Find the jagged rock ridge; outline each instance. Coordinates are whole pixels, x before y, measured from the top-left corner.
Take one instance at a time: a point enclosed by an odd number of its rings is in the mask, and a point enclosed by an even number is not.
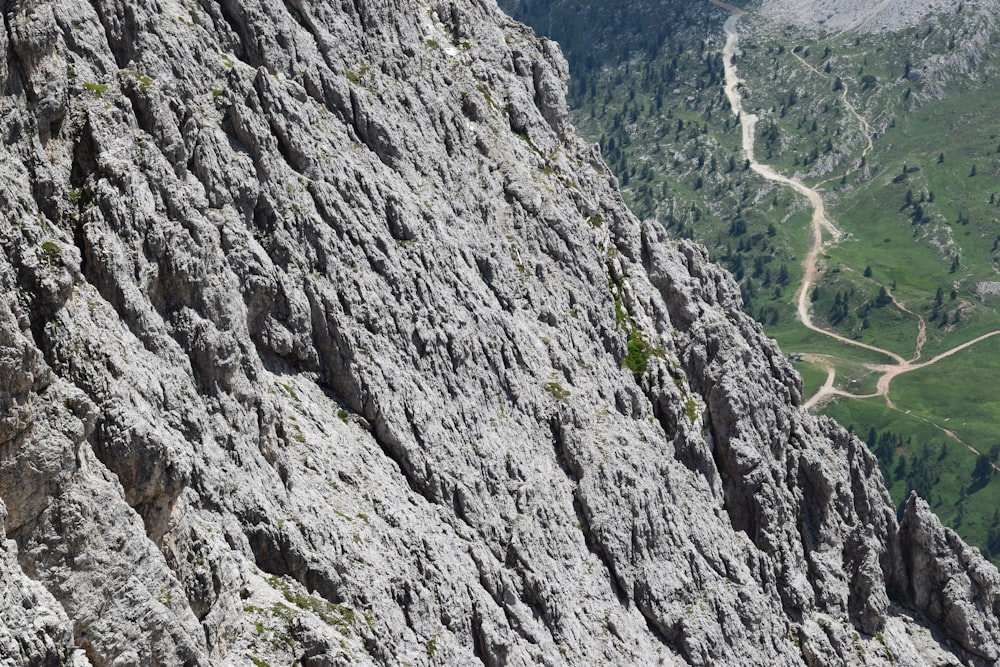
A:
[[[3,177],[0,276],[0,493],[4,508],[0,650],[2,665],[489,664],[941,664],[990,664],[998,656],[997,571],[940,525],[916,498],[899,526],[871,454],[841,428],[800,411],[800,381],[757,325],[740,312],[738,286],[704,252],[630,216],[601,157],[573,136],[562,95],[568,71],[558,51],[480,0],[418,4],[403,0],[132,5],[58,1],[4,3]]]

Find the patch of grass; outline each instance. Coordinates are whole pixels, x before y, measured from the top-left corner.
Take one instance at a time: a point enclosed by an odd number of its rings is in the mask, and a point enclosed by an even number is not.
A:
[[[125,69],[121,71],[121,75],[132,79],[138,83],[140,90],[147,92],[151,90],[153,85],[152,79],[147,75],[141,73],[131,69]]]
[[[660,348],[651,346],[639,329],[633,329],[629,335],[627,343],[627,353],[623,361],[623,366],[631,370],[637,381],[647,372],[650,358],[652,356],[661,357],[665,356],[665,352]]]
[[[477,84],[476,88],[483,96],[486,100],[488,105],[493,109],[499,111],[500,108],[493,99],[489,90],[486,86],[481,84]]]
[[[514,134],[517,138],[526,143],[531,150],[538,155],[544,157],[543,153],[532,140],[526,131],[515,131]],[[505,108],[505,113],[509,114],[509,104]]]
[[[83,87],[92,94],[97,97],[101,97],[108,91],[108,85],[99,83],[83,81]]]
[[[40,251],[40,256],[43,261],[50,266],[57,267],[62,265],[62,259],[59,245],[52,241],[46,241],[41,244]]]
[[[649,345],[638,330],[633,330],[629,336],[627,344],[627,354],[622,364],[631,371],[637,381],[646,373],[649,356]]]
[[[292,385],[285,383],[278,383],[292,399],[294,401],[299,404],[300,399],[296,391]]]
[[[355,624],[356,616],[355,611],[349,607],[331,603],[324,599],[311,595],[301,593],[287,582],[276,576],[272,576],[267,579],[270,585],[281,593],[288,602],[301,609],[312,612],[327,624],[338,629],[343,634],[349,634],[351,627]],[[284,605],[278,605],[282,608],[276,612],[278,616],[286,617],[295,614],[294,610]]]
[[[630,318],[620,298],[616,295],[614,299],[615,314],[616,328],[623,328],[630,322]]]
[[[437,651],[437,643],[440,637],[440,633],[434,633],[436,634],[429,638],[428,639],[425,645],[425,649],[428,657],[433,658]]]
[[[161,604],[167,607],[171,606],[172,600],[172,588],[168,585],[163,585],[160,590],[156,597],[157,601]]]
[[[370,70],[370,66],[365,61],[361,61],[358,66],[358,70],[356,72],[349,69],[345,72],[346,76],[350,82],[356,85],[361,85],[364,79]]]
[[[695,423],[697,416],[697,404],[693,397],[688,397],[685,402],[685,413],[689,421],[693,424]]]
[[[571,394],[569,391],[563,388],[561,384],[555,381],[550,381],[544,385],[545,390],[557,400],[563,403],[568,403],[568,399]]]

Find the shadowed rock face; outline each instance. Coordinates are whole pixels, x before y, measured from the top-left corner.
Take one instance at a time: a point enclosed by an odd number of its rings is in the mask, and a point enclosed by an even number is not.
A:
[[[404,1],[129,3],[5,2],[2,116],[5,133],[0,184],[0,496],[6,509],[0,567],[1,665],[415,664],[935,664],[950,652],[977,665],[996,655],[995,572],[915,503],[900,531],[874,459],[856,438],[799,410],[801,382],[755,323],[740,312],[737,285],[698,248],[632,218],[600,156],[573,135],[562,95],[568,70],[558,51],[480,0],[422,5]]]

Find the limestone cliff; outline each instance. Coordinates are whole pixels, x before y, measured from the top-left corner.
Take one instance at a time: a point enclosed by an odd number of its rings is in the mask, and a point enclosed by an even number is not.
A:
[[[139,2],[4,1],[0,258],[0,485],[6,541],[0,541],[0,665],[684,664],[992,664],[1000,652],[998,573],[913,499],[900,526],[872,457],[857,438],[800,410],[800,381],[756,324],[740,312],[738,286],[700,250],[630,216],[600,156],[573,135],[562,94],[568,72],[557,48],[504,17],[490,0],[420,3],[401,0]]]

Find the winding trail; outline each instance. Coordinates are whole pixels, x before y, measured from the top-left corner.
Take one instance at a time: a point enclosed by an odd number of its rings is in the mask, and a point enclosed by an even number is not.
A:
[[[843,175],[845,177],[853,173],[863,166],[867,157],[874,147],[873,141],[874,131],[866,118],[859,113],[848,98],[849,88],[841,79],[841,102],[848,111],[858,122],[861,126],[867,143],[860,157]],[[791,54],[805,67],[821,78],[828,79],[831,77],[817,69],[793,50]],[[815,183],[817,187],[840,178],[835,176]]]
[[[813,408],[837,396],[855,399],[883,397],[888,407],[898,410],[888,394],[892,380],[902,374],[930,366],[984,340],[1000,334],[1000,330],[993,331],[966,342],[923,362],[919,362],[926,339],[926,322],[890,294],[893,304],[902,311],[918,317],[918,328],[915,349],[911,359],[906,360],[894,352],[852,339],[822,328],[813,322],[810,311],[809,290],[821,272],[819,260],[824,250],[824,233],[835,243],[841,239],[842,233],[827,216],[823,199],[818,190],[810,187],[797,178],[784,176],[770,166],[757,161],[754,152],[755,128],[759,116],[744,112],[740,90],[743,83],[738,77],[735,60],[740,51],[736,24],[747,12],[720,0],[708,0],[713,4],[731,13],[724,25],[727,37],[723,52],[725,76],[725,92],[732,110],[742,126],[742,151],[752,170],[766,179],[792,188],[808,200],[813,209],[810,225],[812,243],[803,263],[803,280],[796,295],[797,317],[807,329],[845,344],[882,354],[892,360],[893,364],[861,363],[863,367],[880,374],[873,394],[854,394],[835,387],[836,369],[829,361],[813,355],[809,359],[825,368],[828,376],[822,387],[804,403],[804,407]],[[860,159],[845,173],[849,174],[860,168],[873,147],[874,130],[848,99],[848,88],[844,83],[840,98],[845,107],[858,121],[865,133],[867,144]],[[829,78],[796,54],[792,53],[804,65],[820,77]],[[941,428],[957,441],[962,442],[954,433]]]
[[[926,323],[923,317],[908,309],[905,303],[898,300],[892,293],[887,291],[892,301],[896,308],[913,316],[918,319],[918,328],[916,341],[915,345],[914,354],[909,361],[910,363],[918,361],[922,354],[923,347],[926,342]]]

